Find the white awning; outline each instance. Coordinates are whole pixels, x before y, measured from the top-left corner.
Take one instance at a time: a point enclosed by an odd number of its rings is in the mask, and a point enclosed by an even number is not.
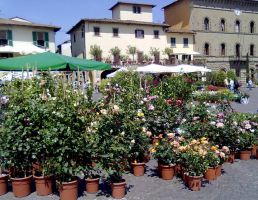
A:
[[[23,55],[31,54],[42,53],[46,52],[47,51],[42,48],[38,47],[32,44],[27,44],[24,46],[10,46],[8,45],[4,46],[0,46],[0,53],[15,53]]]
[[[140,67],[139,66],[136,70],[137,72],[148,73],[167,73],[171,67],[160,65],[155,64],[151,64],[146,66]]]
[[[198,52],[193,51],[188,49],[173,49],[173,55],[200,55],[200,53]]]
[[[123,67],[118,70],[114,72],[107,75],[107,78],[111,78],[115,76],[118,72],[126,72],[129,70],[125,67]]]
[[[206,67],[201,66],[189,65],[184,64],[180,65],[173,67],[170,68],[170,72],[173,73],[185,73],[200,72],[211,72],[211,70],[206,68]]]

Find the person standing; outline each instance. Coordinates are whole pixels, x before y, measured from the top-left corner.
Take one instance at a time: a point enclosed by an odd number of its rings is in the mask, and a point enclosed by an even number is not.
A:
[[[225,87],[229,89],[229,83],[227,78],[225,78],[224,83]]]
[[[234,82],[231,78],[230,80],[230,84],[229,82],[230,85],[230,89],[233,93],[234,91]]]
[[[248,82],[248,87],[251,92],[253,85],[253,83],[251,79],[250,78]]]

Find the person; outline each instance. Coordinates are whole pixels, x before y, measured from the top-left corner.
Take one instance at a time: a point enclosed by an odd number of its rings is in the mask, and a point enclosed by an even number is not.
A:
[[[229,85],[228,80],[229,79],[225,78],[224,82],[225,88],[226,86],[229,90]]]
[[[230,84],[229,82],[230,88],[230,89],[233,93],[234,89],[234,82],[231,78],[230,80]]]
[[[238,87],[239,89],[240,85],[239,83],[235,78],[234,83],[234,92],[237,93],[239,92]]]
[[[252,90],[252,87],[253,83],[251,79],[249,79],[248,84],[249,91],[250,90]]]

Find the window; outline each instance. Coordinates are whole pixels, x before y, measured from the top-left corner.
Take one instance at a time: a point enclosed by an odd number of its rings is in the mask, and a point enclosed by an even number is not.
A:
[[[154,37],[155,39],[159,39],[159,30],[154,30]]]
[[[8,40],[7,31],[0,31],[0,46],[3,46],[8,45]]]
[[[119,29],[117,28],[113,28],[113,37],[118,37],[119,35]]]
[[[210,19],[206,18],[204,20],[204,30],[207,31],[209,30],[209,20]]]
[[[254,21],[250,22],[250,33],[254,33],[254,22],[252,22]]]
[[[254,45],[252,43],[250,46],[250,56],[254,56]]]
[[[208,43],[205,43],[204,48],[204,55],[209,56],[210,54],[210,49],[208,48],[210,48]]]
[[[225,32],[225,20],[223,19],[221,19],[221,29],[220,27],[221,31],[221,32]]]
[[[142,30],[136,29],[135,32],[135,37],[138,38],[144,38],[144,30]]]
[[[74,32],[73,37],[74,42],[76,42],[76,32],[75,34]]]
[[[100,36],[100,28],[98,27],[94,27],[94,35],[96,36]]]
[[[183,38],[183,41],[184,47],[188,47],[188,38]]]
[[[133,6],[133,13],[137,14],[141,14],[141,7],[139,6]]]
[[[176,38],[171,38],[171,45],[172,47],[176,47]]]
[[[236,57],[240,57],[240,44],[236,44],[236,50],[235,48],[236,52]]]
[[[49,36],[48,32],[35,32],[31,33],[33,34],[33,44],[40,47],[48,48],[49,46]]]
[[[239,33],[240,31],[240,21],[238,19],[235,24],[235,32]]]
[[[84,38],[84,31],[85,33],[84,27],[82,27],[81,32],[81,37]]]
[[[223,42],[221,45],[221,56],[225,56],[225,44]]]

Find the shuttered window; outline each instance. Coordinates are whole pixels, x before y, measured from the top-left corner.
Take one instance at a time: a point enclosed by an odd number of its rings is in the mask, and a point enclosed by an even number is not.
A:
[[[33,44],[40,47],[49,48],[49,33],[47,32],[32,32],[33,42]]]
[[[13,40],[12,31],[10,30],[1,30],[0,33],[0,46],[4,46],[6,45],[13,46]]]

